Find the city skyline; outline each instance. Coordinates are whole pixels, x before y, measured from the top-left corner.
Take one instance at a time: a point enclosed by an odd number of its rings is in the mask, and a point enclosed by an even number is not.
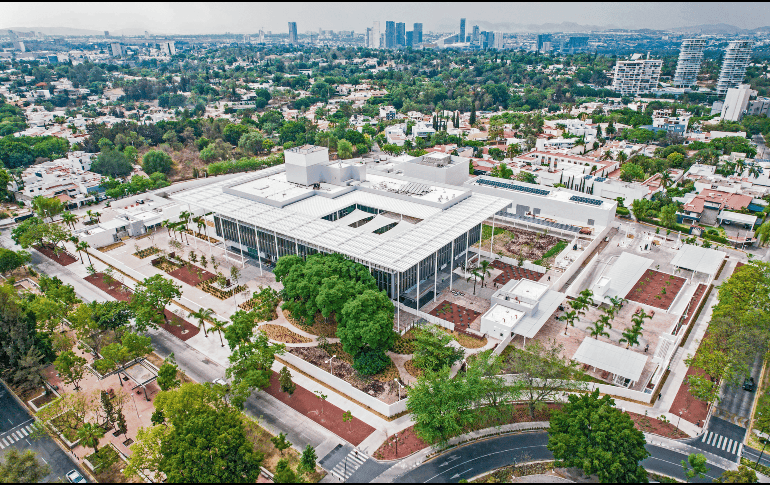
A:
[[[154,4],[131,3],[108,5],[74,3],[66,6],[58,4],[44,4],[42,8],[30,11],[22,4],[6,6],[1,29],[73,29],[99,31],[108,30],[115,35],[132,35],[148,30],[159,34],[182,35],[224,33],[249,34],[258,32],[261,28],[276,32],[284,30],[288,21],[296,22],[299,33],[321,29],[334,30],[352,30],[361,33],[374,21],[422,22],[426,31],[459,31],[459,18],[466,18],[469,26],[478,24],[482,30],[509,31],[530,31],[542,26],[546,30],[557,27],[569,28],[678,29],[703,25],[723,24],[749,30],[770,25],[770,5],[750,3],[696,5],[691,3],[654,4],[648,3],[624,4],[578,4],[530,3],[501,9],[499,4],[475,4],[472,9],[459,5],[441,5],[430,3],[415,5],[402,3],[384,5],[318,4],[296,4],[297,9],[284,6],[229,4],[206,5]]]

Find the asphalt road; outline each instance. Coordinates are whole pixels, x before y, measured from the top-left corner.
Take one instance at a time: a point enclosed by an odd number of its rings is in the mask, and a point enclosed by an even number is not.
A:
[[[757,145],[757,158],[764,159],[770,158],[768,153],[768,149],[765,143],[765,140],[762,134],[758,134],[753,136],[753,140]]]
[[[47,435],[38,439],[32,439],[24,435],[28,433],[28,426],[34,422],[32,415],[16,401],[4,385],[0,383],[0,454],[4,457],[10,448],[14,448],[20,451],[32,450],[36,453],[38,458],[50,467],[51,473],[42,480],[48,482],[66,481],[66,473],[74,469],[78,470],[82,475],[86,476],[70,455],[66,452],[51,438]]]
[[[405,483],[428,483],[457,482],[463,478],[467,479],[521,461],[553,460],[553,455],[547,448],[548,434],[544,432],[506,435],[472,443],[452,450],[398,477],[394,482]],[[646,448],[652,455],[643,461],[642,465],[649,471],[684,479],[681,463],[687,456],[678,452],[648,444]],[[710,470],[705,479],[693,480],[697,482],[710,482],[719,476],[725,470],[711,465]]]

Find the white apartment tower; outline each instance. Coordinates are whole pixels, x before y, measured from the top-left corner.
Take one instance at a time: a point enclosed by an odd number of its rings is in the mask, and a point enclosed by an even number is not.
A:
[[[726,95],[721,112],[720,119],[730,121],[740,121],[748,107],[751,97],[757,95],[757,91],[750,89],[750,85],[746,84],[742,84],[736,87],[728,89]]]
[[[374,21],[371,31],[371,35],[369,45],[370,48],[380,48],[381,46],[380,21]]]
[[[746,69],[749,63],[753,45],[753,41],[731,41],[726,48],[720,73],[717,84],[717,95],[726,95],[728,88],[735,88],[743,82],[745,75]]]
[[[623,95],[636,95],[642,93],[647,93],[657,88],[662,65],[662,60],[641,59],[641,54],[634,54],[630,60],[624,61],[618,60],[615,67],[614,74],[613,89]]]
[[[706,39],[685,39],[681,47],[676,70],[673,82],[673,86],[679,88],[689,88],[696,84],[697,76],[699,72],[705,46],[706,46]]]

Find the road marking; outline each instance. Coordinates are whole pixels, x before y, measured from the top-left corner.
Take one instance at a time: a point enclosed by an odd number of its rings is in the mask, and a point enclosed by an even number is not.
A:
[[[458,464],[433,476],[425,481],[426,483],[439,476],[443,474],[460,466],[462,466],[476,460],[482,459],[494,455],[519,450],[535,448],[545,448],[547,445],[537,445],[535,446],[529,446],[513,448],[491,453],[481,456],[472,459]]]
[[[743,443],[741,443],[743,442],[739,443],[737,454],[740,455],[743,447]]]
[[[48,464],[48,462],[41,456],[38,457],[46,464]]]
[[[3,440],[0,440],[4,446],[4,447],[9,445],[10,444],[6,442],[5,439],[1,439]]]
[[[723,438],[723,436],[719,435],[718,441],[717,441],[715,446],[718,448],[721,446]]]
[[[463,474],[469,471],[473,470],[473,468],[471,468],[462,472],[460,472],[452,476],[451,479],[454,479],[459,477]]]
[[[25,438],[27,436],[29,436],[29,434],[26,429],[27,428],[22,428],[20,431],[24,434]]]
[[[708,440],[706,442],[707,445],[710,445],[711,443],[712,437],[713,439],[714,434],[713,432],[709,432],[708,435]]]
[[[651,460],[656,460],[661,461],[668,464],[680,467],[682,466],[681,463],[673,463],[669,461],[661,459],[656,457],[651,456],[646,459]],[[717,477],[709,476],[711,475],[706,475],[707,477],[712,479],[713,480],[717,480]]]
[[[9,436],[6,436],[6,438],[11,444],[15,441],[11,435],[7,435]]]
[[[13,425],[13,421],[9,418],[7,418],[9,422]]]

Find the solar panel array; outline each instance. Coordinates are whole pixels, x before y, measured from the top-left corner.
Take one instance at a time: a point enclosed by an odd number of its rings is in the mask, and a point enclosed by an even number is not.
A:
[[[580,196],[574,195],[572,196],[571,196],[569,200],[581,203],[584,203],[593,205],[598,206],[602,204],[601,200],[592,199]]]
[[[596,180],[596,182],[600,182],[600,183],[605,181],[607,179],[604,177],[598,177],[594,180]]]
[[[431,188],[429,185],[412,182],[412,183],[407,184],[398,190],[398,193],[410,195],[423,195],[430,192]]]
[[[532,194],[546,196],[550,194],[550,191],[548,191],[536,188],[518,185],[504,182],[488,180],[484,179],[479,179],[477,183],[490,186],[512,190],[514,190]]]

